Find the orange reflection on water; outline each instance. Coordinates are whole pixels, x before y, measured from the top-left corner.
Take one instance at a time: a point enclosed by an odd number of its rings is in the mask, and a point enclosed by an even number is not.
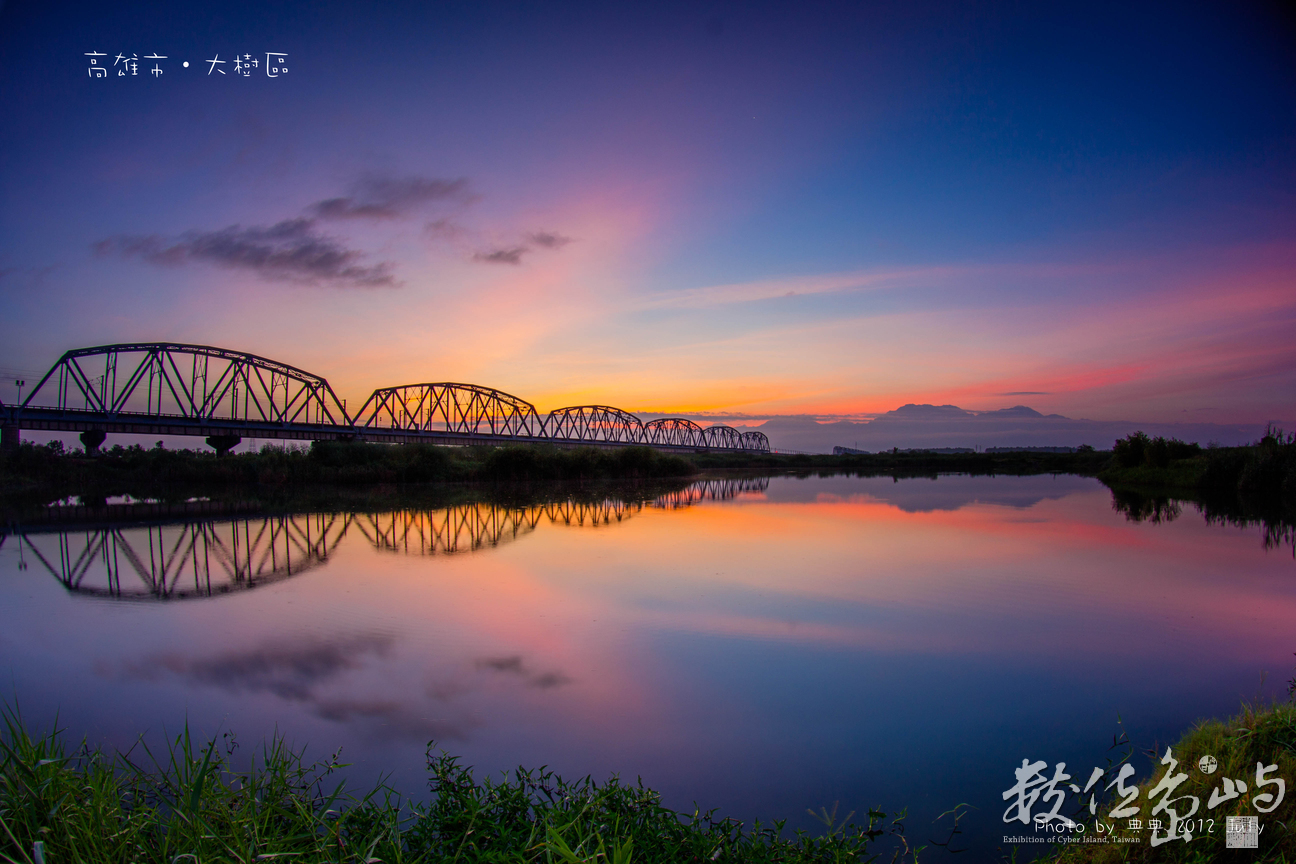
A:
[[[1272,590],[1287,562],[1258,553],[1254,534],[1202,525],[1191,516],[1171,526],[1129,524],[1106,505],[1106,491],[1094,489],[1017,508],[974,501],[957,509],[909,512],[872,496],[820,496],[794,505],[750,497],[731,504],[670,513],[649,512],[618,527],[614,543],[582,539],[583,550],[573,555],[576,540],[535,537],[513,579],[543,581],[551,591],[543,607],[523,606],[516,614],[558,619],[615,621],[621,626],[912,650],[1008,653],[1018,650],[1066,652],[1076,639],[1103,640],[1089,647],[1099,653],[1167,650],[1166,638],[1192,621],[1221,637],[1221,650],[1243,654],[1268,638],[1256,632],[1296,612],[1290,593]],[[534,591],[513,583],[499,592],[531,597]]]

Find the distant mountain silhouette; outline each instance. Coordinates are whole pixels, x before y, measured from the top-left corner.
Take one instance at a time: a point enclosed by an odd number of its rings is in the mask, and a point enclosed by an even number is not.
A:
[[[1025,405],[989,411],[971,411],[952,405],[907,404],[866,422],[841,421],[822,424],[807,416],[773,418],[765,423],[729,424],[742,431],[759,429],[768,435],[774,448],[827,453],[838,445],[876,452],[893,448],[942,447],[1065,446],[1091,445],[1098,449],[1109,449],[1114,441],[1137,430],[1203,444],[1239,445],[1257,440],[1264,433],[1262,424],[1153,423],[1130,421],[1098,421],[1070,418],[1057,414],[1045,415]]]
[[[892,416],[907,419],[923,419],[965,417],[974,416],[972,413],[952,405],[937,406],[926,404],[916,404],[910,403],[885,414],[878,418]]]
[[[976,416],[983,417],[1027,417],[1038,418],[1045,417],[1063,419],[1069,419],[1058,414],[1044,415],[1034,409],[1021,405],[987,412],[979,412]]]

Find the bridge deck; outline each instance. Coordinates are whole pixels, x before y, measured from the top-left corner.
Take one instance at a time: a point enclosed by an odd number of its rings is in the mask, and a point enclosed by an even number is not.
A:
[[[233,419],[205,418],[197,419],[176,415],[154,415],[130,412],[110,414],[92,411],[33,407],[17,408],[6,406],[0,410],[3,425],[31,431],[83,432],[96,430],[111,434],[131,434],[206,437],[217,436],[298,441],[335,440],[381,443],[426,443],[449,446],[498,445],[513,443],[546,444],[562,447],[588,446],[602,448],[645,446],[665,452],[706,452],[715,448],[629,441],[616,441],[512,435],[472,434],[457,432],[309,423],[273,423]]]

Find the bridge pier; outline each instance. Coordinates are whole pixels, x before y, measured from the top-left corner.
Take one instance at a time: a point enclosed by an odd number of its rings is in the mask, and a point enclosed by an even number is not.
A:
[[[7,452],[17,450],[20,444],[20,428],[16,425],[4,425],[0,427],[0,450]]]
[[[85,449],[87,455],[97,453],[99,448],[106,439],[106,434],[103,430],[97,429],[91,429],[80,433],[79,437]]]
[[[205,439],[207,444],[215,449],[218,458],[223,457],[229,453],[233,448],[240,444],[242,439],[239,435],[229,434],[223,435],[215,435],[209,436]]]

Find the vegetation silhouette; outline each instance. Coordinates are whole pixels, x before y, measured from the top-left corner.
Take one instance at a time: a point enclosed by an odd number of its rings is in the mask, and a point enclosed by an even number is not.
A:
[[[1261,439],[1249,446],[1227,448],[1211,446],[1205,449],[1173,439],[1151,438],[1139,431],[1115,443],[1111,465],[1097,476],[1112,489],[1113,507],[1132,521],[1169,522],[1181,515],[1183,502],[1191,502],[1209,523],[1260,528],[1266,549],[1289,545],[1296,556],[1296,436],[1270,425]]]

